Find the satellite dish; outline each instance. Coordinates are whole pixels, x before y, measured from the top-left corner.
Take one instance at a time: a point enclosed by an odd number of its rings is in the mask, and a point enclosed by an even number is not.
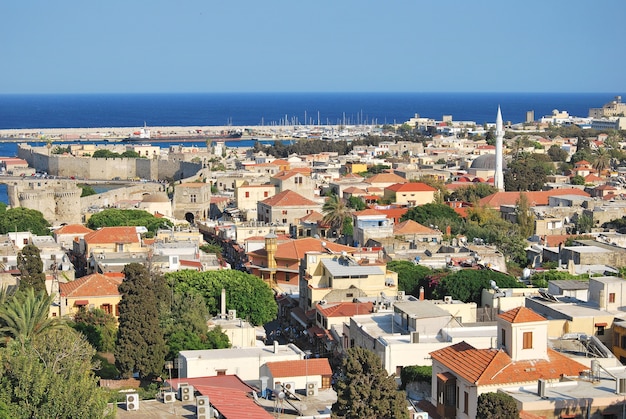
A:
[[[325,241],[322,241],[321,244],[324,248],[327,244]]]
[[[490,280],[490,287],[493,289],[497,288],[495,287],[497,286],[495,281],[494,280]]]
[[[522,274],[522,275],[524,279],[528,279],[530,276],[531,272],[529,268],[524,268]]]
[[[282,392],[279,392],[277,397],[282,400],[283,398],[284,400],[286,396],[284,392],[280,391]]]

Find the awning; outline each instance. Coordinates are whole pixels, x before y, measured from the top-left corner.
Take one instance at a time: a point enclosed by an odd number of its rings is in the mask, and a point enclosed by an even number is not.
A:
[[[595,323],[595,327],[607,327],[608,324],[605,322],[598,322],[600,323]]]
[[[292,310],[290,314],[292,318],[293,318],[304,327],[306,328],[308,326],[305,317],[304,319],[304,314],[300,308],[299,313],[297,310],[300,307],[296,307],[296,308]]]
[[[74,303],[75,306],[85,306],[89,304],[88,300],[76,300]]]
[[[456,377],[452,374],[448,372],[443,372],[445,373],[441,373],[437,374],[437,378],[442,382],[444,382],[456,380]]]

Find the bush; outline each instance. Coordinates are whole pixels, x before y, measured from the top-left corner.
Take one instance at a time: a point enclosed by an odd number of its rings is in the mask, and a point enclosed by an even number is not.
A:
[[[432,366],[419,366],[416,365],[412,366],[403,367],[401,371],[401,388],[402,390],[406,389],[406,385],[412,382],[430,383],[432,379]]]
[[[503,393],[491,393],[484,393],[479,396],[477,410],[477,418],[482,419],[515,419],[519,418],[519,411],[515,400],[507,394]]]

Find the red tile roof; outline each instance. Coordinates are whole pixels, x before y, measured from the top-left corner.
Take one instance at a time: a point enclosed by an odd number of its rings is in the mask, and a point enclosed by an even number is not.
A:
[[[394,224],[393,235],[414,234],[436,234],[440,233],[435,230],[422,225],[412,220],[408,220],[395,225]]]
[[[334,243],[335,242],[326,242],[325,246],[322,246],[323,240],[314,238],[302,238],[300,239],[292,240],[286,243],[278,244],[275,259],[279,260],[284,259],[299,260],[303,258],[307,252],[316,251],[321,252],[326,251],[324,248],[328,249],[334,252],[340,253],[344,251],[351,253],[355,251],[355,248]]]
[[[408,182],[408,180],[394,173],[379,173],[365,180],[365,182],[370,184],[383,183],[404,183]]]
[[[353,214],[358,217],[359,216],[382,216],[386,215],[382,212],[375,209],[369,208],[366,209],[361,211],[354,212]]]
[[[424,183],[418,182],[409,182],[407,183],[397,183],[386,188],[387,189],[396,192],[433,192],[438,190]]]
[[[93,230],[88,228],[81,224],[71,224],[63,226],[60,228],[55,230],[54,233],[55,235],[66,234],[85,234],[95,231]]]
[[[532,310],[528,308],[524,307],[519,307],[506,311],[498,316],[509,323],[522,323],[529,322],[546,321],[546,319]]]
[[[310,375],[332,375],[332,370],[327,358],[311,358],[313,359],[298,360],[271,362],[267,362],[266,365],[274,378],[295,377]]]
[[[323,305],[317,304],[316,308],[323,316],[328,318],[337,317],[351,317],[360,314],[366,314],[371,312],[373,308],[373,303],[371,302],[362,303],[344,302],[338,303],[331,303]]]
[[[431,357],[442,364],[457,376],[477,385],[505,385],[519,383],[535,382],[539,379],[559,379],[561,375],[572,376],[578,376],[580,372],[589,368],[551,349],[547,349],[548,359],[538,359],[513,362],[509,355],[503,350],[489,349],[477,349],[464,341],[430,353]]]
[[[135,226],[123,226],[121,227],[104,227],[96,231],[94,231],[84,236],[84,240],[89,244],[102,243],[139,243],[139,236]]]
[[[577,188],[567,188],[565,189],[555,189],[547,191],[537,191],[521,192],[517,191],[513,192],[497,192],[484,198],[479,201],[479,204],[490,208],[498,209],[503,205],[516,205],[521,193],[525,193],[531,206],[535,206],[548,205],[550,195],[551,196],[574,195],[589,197],[590,195],[582,190]]]
[[[88,297],[120,296],[118,288],[122,281],[121,279],[103,275],[104,274],[93,274],[75,280],[70,282],[59,284],[60,294],[63,297],[73,297],[71,298]]]
[[[287,207],[300,206],[298,207],[307,206],[320,206],[315,202],[308,199],[297,193],[290,190],[286,190],[282,192],[273,196],[262,201],[261,202],[266,205],[273,207]]]

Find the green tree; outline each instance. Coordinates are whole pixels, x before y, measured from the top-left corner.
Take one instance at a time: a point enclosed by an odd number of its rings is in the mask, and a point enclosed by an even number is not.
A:
[[[559,146],[555,144],[554,144],[548,149],[547,153],[550,158],[553,162],[564,162],[567,160],[568,156],[568,152]]]
[[[452,232],[454,234],[458,233],[462,226],[462,218],[451,208],[444,204],[429,203],[429,204],[422,205],[410,208],[401,218],[401,221],[412,220],[426,226],[436,226],[443,230],[447,226],[451,226]]]
[[[590,233],[593,227],[593,219],[589,216],[588,215],[583,213],[579,216],[575,222],[575,226],[578,233]]]
[[[133,150],[127,150],[120,154],[120,157],[127,158],[142,158],[142,156],[137,152]]]
[[[473,184],[461,187],[452,192],[449,199],[473,203],[477,202],[481,199],[499,191],[493,186],[488,184],[482,183]]]
[[[98,366],[91,362],[95,351],[78,332],[66,327],[62,329],[45,331],[24,347],[14,343],[0,350],[0,397],[9,413],[6,417],[17,419],[44,418],[105,418],[107,406],[106,402],[107,394],[105,389],[99,387],[93,371]]]
[[[9,209],[3,212],[0,218],[0,234],[6,234],[10,232],[21,231],[29,231],[36,235],[51,235],[50,226],[49,222],[44,218],[42,213],[36,210],[20,207]]]
[[[325,224],[329,225],[335,236],[342,229],[345,219],[351,217],[351,210],[339,196],[334,194],[327,198],[322,208],[322,212],[324,215],[322,220]]]
[[[546,155],[538,154],[522,154],[521,156],[509,164],[507,170],[504,175],[505,187],[505,191],[534,191],[541,190],[546,182],[548,175],[553,173],[553,166]]]
[[[81,310],[74,316],[74,320],[71,326],[76,330],[82,333],[91,345],[99,352],[114,352],[117,329],[117,321],[114,316],[100,309],[93,310]]]
[[[20,271],[20,275],[19,290],[23,291],[29,288],[31,288],[38,292],[46,290],[45,283],[45,274],[43,270],[43,263],[40,256],[40,250],[34,245],[30,244],[23,247],[21,251],[18,252],[17,258],[18,268]]]
[[[570,179],[570,183],[573,185],[584,185],[585,183],[585,179],[583,176],[579,175],[575,175]]]
[[[162,331],[159,326],[158,296],[167,293],[158,289],[161,285],[158,279],[151,276],[147,269],[143,265],[136,263],[130,263],[124,269],[124,279],[118,290],[122,296],[119,306],[119,325],[115,352],[116,366],[123,377],[130,377],[134,372],[138,372],[141,377],[155,377],[162,373],[165,357],[167,350]]]
[[[430,384],[432,379],[432,366],[422,366],[414,365],[412,366],[406,366],[402,368],[401,373],[401,389],[406,389],[407,384],[414,382],[426,383]]]
[[[111,150],[105,149],[100,149],[95,151],[92,155],[92,158],[118,158],[120,157],[119,153],[112,152]]]
[[[424,266],[414,264],[414,262],[395,260],[388,262],[387,267],[390,270],[398,273],[398,289],[405,292],[410,295],[419,296],[419,286],[426,286],[425,281],[427,276],[432,273],[432,270]]]
[[[485,269],[486,270],[462,270],[454,272],[444,276],[432,285],[434,285],[433,296],[439,299],[449,295],[454,299],[460,300],[466,302],[474,302],[480,306],[482,290],[490,288],[490,281],[495,281],[499,288],[522,288],[526,285],[518,281],[513,277],[497,272]]]
[[[599,147],[601,148],[596,149],[594,155],[593,167],[598,173],[600,176],[606,169],[610,168],[611,157],[609,151],[603,147]]]
[[[359,197],[355,196],[351,196],[348,200],[347,206],[352,209],[356,211],[360,211],[365,209],[366,205],[364,201]]]
[[[332,407],[332,417],[350,419],[370,418],[387,419],[409,419],[405,392],[397,389],[395,378],[387,375],[378,356],[374,352],[358,347],[348,349],[342,363],[343,378],[336,383],[337,400]]]
[[[488,392],[480,395],[478,399],[477,412],[477,419],[515,419],[519,418],[519,411],[515,399],[509,395],[504,393]]]
[[[525,193],[521,193],[516,206],[516,219],[519,230],[522,237],[527,238],[531,236],[534,232],[535,228],[534,224],[535,222],[535,218],[530,206],[527,195]]]
[[[93,195],[97,194],[93,187],[89,185],[83,184],[79,184],[78,186],[82,189],[81,196],[82,197],[90,196]]]
[[[221,310],[219,304],[222,289],[226,289],[228,308],[236,310],[239,317],[247,320],[254,325],[264,324],[276,318],[278,308],[272,291],[268,284],[256,276],[235,270],[226,270],[203,272],[187,270],[169,273],[166,276],[175,293],[182,293],[187,292],[202,296],[211,315],[217,315]]]
[[[49,330],[63,328],[67,325],[57,318],[49,317],[50,307],[54,300],[54,296],[47,294],[45,290],[36,293],[34,288],[30,287],[18,293],[7,300],[0,307],[0,333],[4,336],[14,340],[25,346],[37,336]]]
[[[87,226],[92,229],[97,229],[102,227],[123,226],[145,226],[149,232],[154,233],[160,228],[172,226],[171,222],[162,218],[158,218],[144,210],[111,209],[107,209],[100,212],[93,214],[88,221]]]

